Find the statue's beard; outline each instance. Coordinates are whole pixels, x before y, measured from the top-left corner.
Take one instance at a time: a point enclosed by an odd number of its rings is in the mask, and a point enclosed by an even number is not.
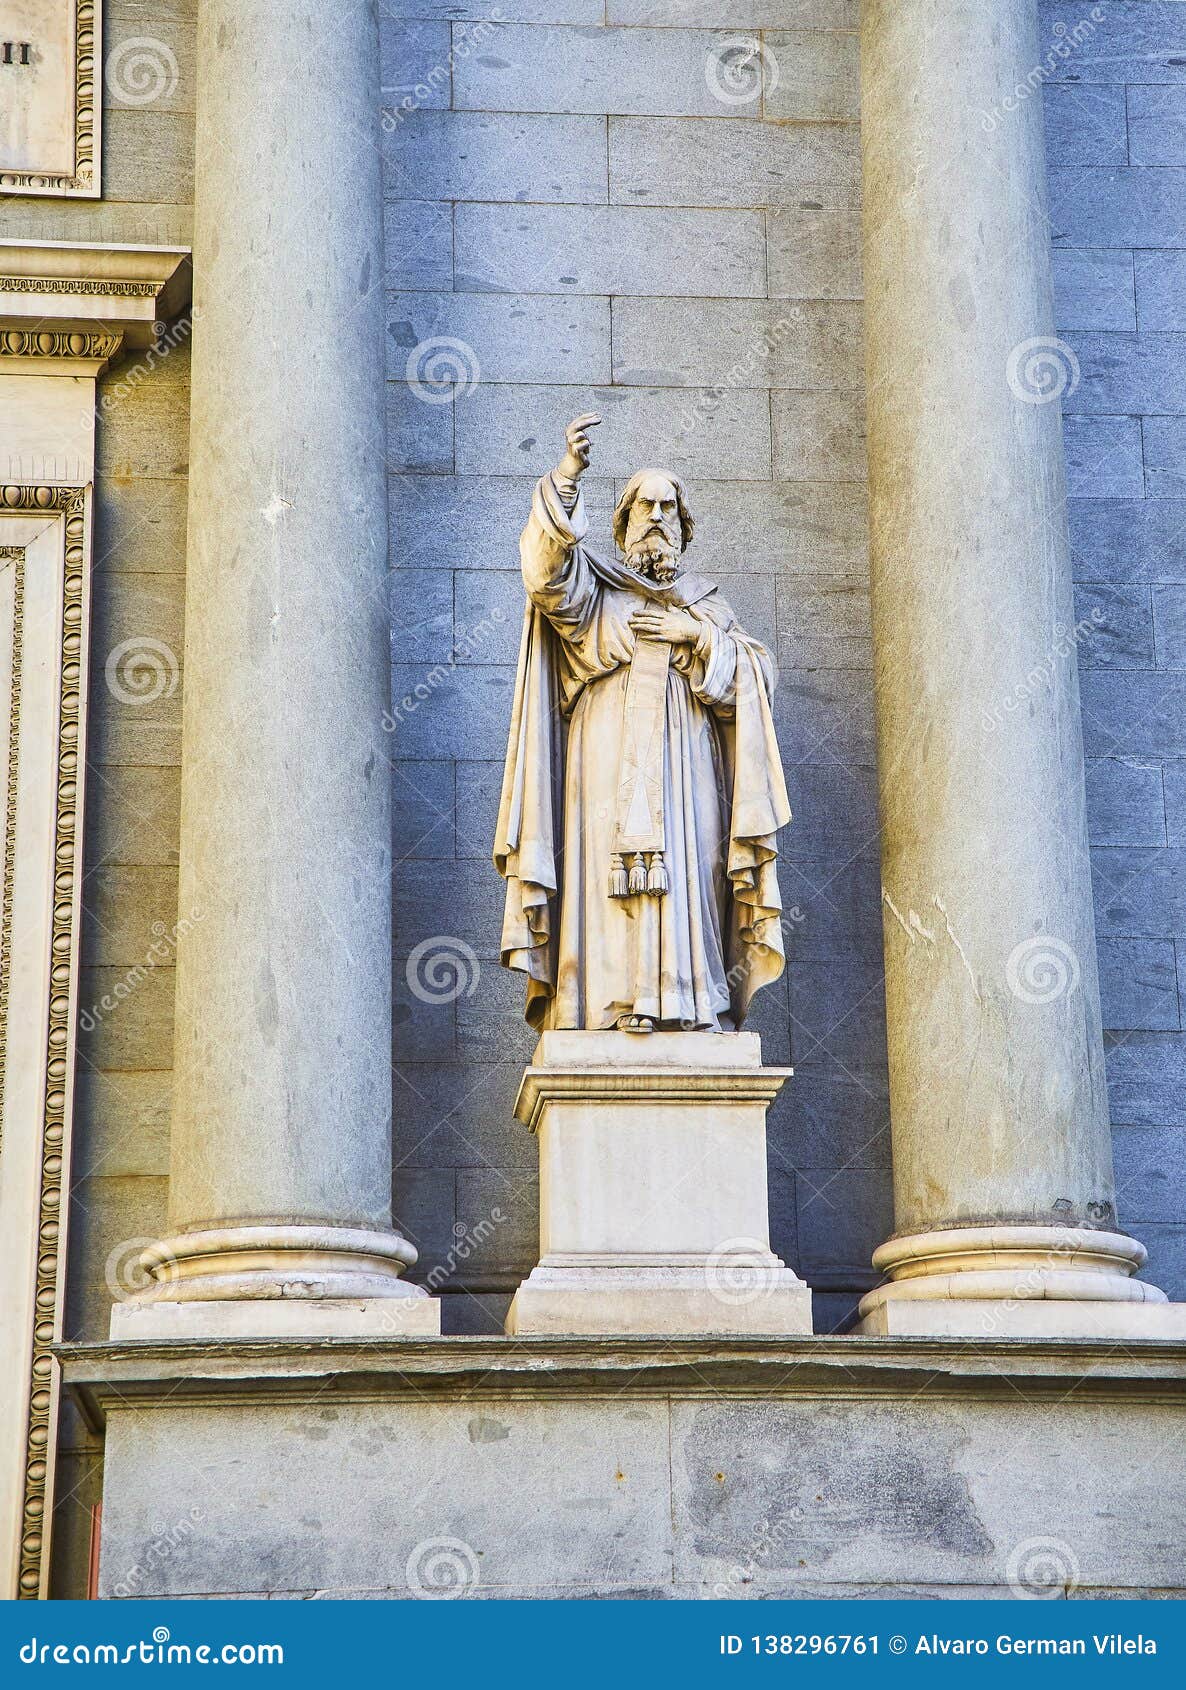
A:
[[[655,524],[641,535],[629,541],[625,549],[626,563],[637,573],[659,585],[669,585],[678,574],[678,556],[674,537],[667,525]]]

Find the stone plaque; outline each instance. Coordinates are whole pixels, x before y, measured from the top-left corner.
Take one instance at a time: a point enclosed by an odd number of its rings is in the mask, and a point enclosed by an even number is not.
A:
[[[96,197],[99,193],[99,137],[101,101],[98,97],[100,7],[96,0],[0,0],[0,193]]]

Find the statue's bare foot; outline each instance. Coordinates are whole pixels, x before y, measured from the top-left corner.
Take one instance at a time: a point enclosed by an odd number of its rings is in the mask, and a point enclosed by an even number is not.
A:
[[[654,1024],[652,1018],[633,1014],[619,1016],[617,1024],[618,1030],[629,1032],[646,1034],[653,1032]]]

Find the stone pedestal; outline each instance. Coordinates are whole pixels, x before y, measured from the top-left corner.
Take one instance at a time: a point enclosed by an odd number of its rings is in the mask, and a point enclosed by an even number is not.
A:
[[[763,1068],[757,1034],[563,1032],[544,1033],[521,1085],[515,1115],[539,1137],[541,1260],[514,1297],[506,1325],[511,1334],[621,1334],[810,1333],[811,1291],[769,1248],[765,1114],[791,1070]]]
[[[112,1332],[134,1337],[257,1333],[439,1332],[438,1305],[399,1278],[416,1253],[391,1227],[391,918],[389,653],[377,29],[369,0],[203,0],[198,12],[193,385],[187,562],[175,1052],[168,1237],[145,1254],[152,1288],[114,1311]]]
[[[1163,1293],[1133,1280],[1146,1252],[1117,1229],[1092,910],[1073,603],[1058,396],[1074,375],[1071,351],[1054,337],[1040,97],[987,121],[1003,91],[1022,87],[1041,57],[1034,0],[866,0],[862,10],[862,124],[871,568],[881,820],[887,1018],[896,1232],[874,1259],[892,1281],[862,1301],[865,1332],[984,1332],[986,1317],[1012,1333],[1147,1335]]]

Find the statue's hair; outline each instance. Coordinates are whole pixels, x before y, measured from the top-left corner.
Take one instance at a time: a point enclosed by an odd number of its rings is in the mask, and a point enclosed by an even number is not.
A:
[[[691,544],[694,530],[694,522],[686,501],[684,486],[680,478],[668,471],[651,468],[639,471],[629,480],[615,509],[612,522],[613,537],[619,548],[624,550],[629,514],[641,484],[648,476],[658,475],[668,480],[675,489],[682,540],[681,553]]]

